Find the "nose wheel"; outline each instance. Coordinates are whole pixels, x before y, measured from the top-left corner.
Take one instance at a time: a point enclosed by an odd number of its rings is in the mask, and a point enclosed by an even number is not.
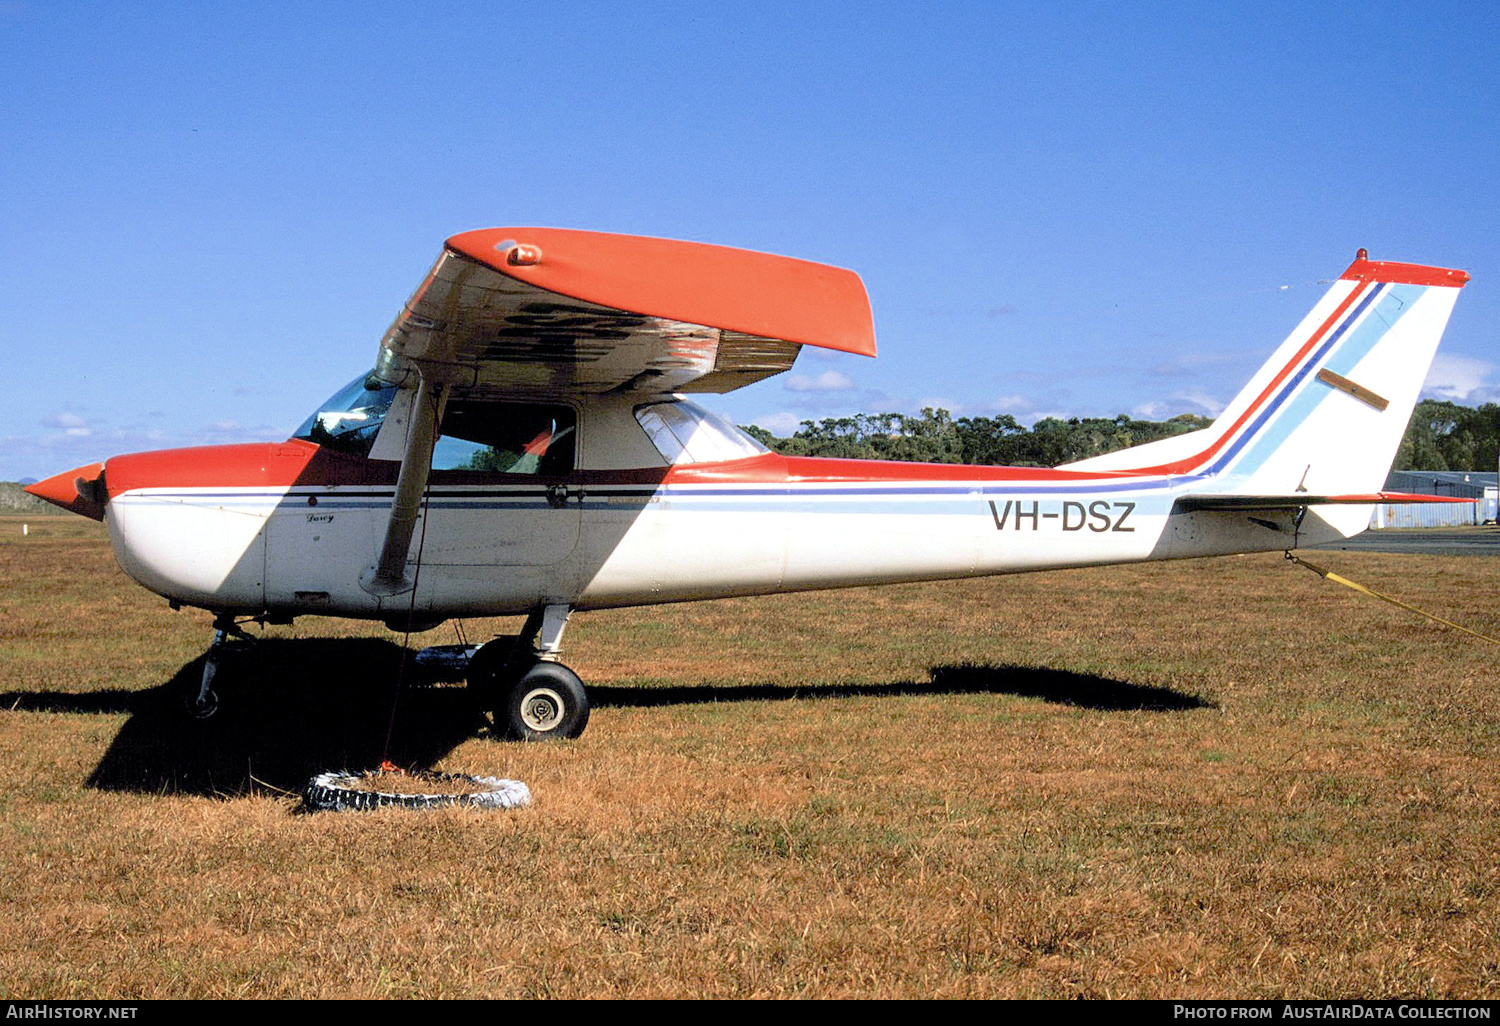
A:
[[[206,720],[211,718],[219,711],[220,701],[218,694],[211,686],[212,681],[217,672],[217,665],[210,661],[205,663],[203,678],[203,682],[196,694],[188,696],[185,705],[187,713],[195,720]]]
[[[255,640],[234,621],[233,617],[226,614],[216,618],[214,625],[216,629],[215,637],[204,657],[202,674],[197,688],[188,692],[184,697],[184,703],[187,714],[194,719],[202,721],[212,718],[220,710],[220,697],[214,686],[230,647],[228,640],[232,637],[247,642]]]

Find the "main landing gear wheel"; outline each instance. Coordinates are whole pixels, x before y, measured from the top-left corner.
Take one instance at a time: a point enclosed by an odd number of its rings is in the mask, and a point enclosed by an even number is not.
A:
[[[510,688],[505,706],[495,709],[496,728],[505,722],[511,737],[521,740],[535,741],[578,737],[586,727],[589,716],[589,705],[585,688],[578,676],[565,666],[557,662],[538,661]]]
[[[497,638],[481,646],[469,659],[465,675],[471,693],[482,709],[492,714],[494,736],[504,735],[513,739],[535,741],[577,737],[585,730],[589,716],[589,703],[584,685],[575,673],[555,660],[571,608],[562,603],[551,603],[532,609],[520,633],[513,638]]]

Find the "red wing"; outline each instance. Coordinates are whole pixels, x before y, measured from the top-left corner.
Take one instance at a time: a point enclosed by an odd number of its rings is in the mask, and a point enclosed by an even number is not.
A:
[[[873,356],[875,345],[869,302],[859,277],[848,270],[768,254],[680,241],[557,229],[502,228],[456,234],[382,340],[378,373],[388,381],[404,381],[415,365],[430,380],[447,382],[462,390],[566,395],[611,392],[728,391],[789,369],[802,344]]]

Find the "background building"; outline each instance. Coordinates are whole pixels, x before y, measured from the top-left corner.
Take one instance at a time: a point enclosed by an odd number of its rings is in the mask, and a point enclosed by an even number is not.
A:
[[[1371,528],[1462,526],[1497,522],[1497,494],[1500,490],[1500,474],[1468,471],[1408,471],[1391,471],[1384,490],[1391,491],[1478,499],[1473,503],[1397,503],[1377,505],[1371,519]]]

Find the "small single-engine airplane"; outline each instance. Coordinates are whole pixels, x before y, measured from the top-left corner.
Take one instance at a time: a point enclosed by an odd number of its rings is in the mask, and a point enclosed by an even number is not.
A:
[[[585,687],[558,659],[567,618],[578,610],[1291,548],[1350,536],[1366,528],[1374,502],[1422,500],[1380,492],[1466,272],[1358,257],[1210,427],[1053,469],[937,465],[778,456],[683,394],[730,391],[789,369],[803,344],[874,357],[873,321],[863,284],[853,272],[778,256],[688,242],[557,229],[500,228],[456,234],[382,339],[373,368],[335,394],[286,441],[121,455],[32,484],[27,491],[106,524],[118,564],[139,583],[172,602],[213,611],[216,631],[192,705],[205,716],[218,704],[212,685],[224,646],[247,619],[279,624],[310,614],[383,620],[394,629],[425,629],[449,618],[527,614],[522,635],[482,645],[466,663],[468,682],[490,698],[497,729],[528,739],[578,736],[589,718]]]

